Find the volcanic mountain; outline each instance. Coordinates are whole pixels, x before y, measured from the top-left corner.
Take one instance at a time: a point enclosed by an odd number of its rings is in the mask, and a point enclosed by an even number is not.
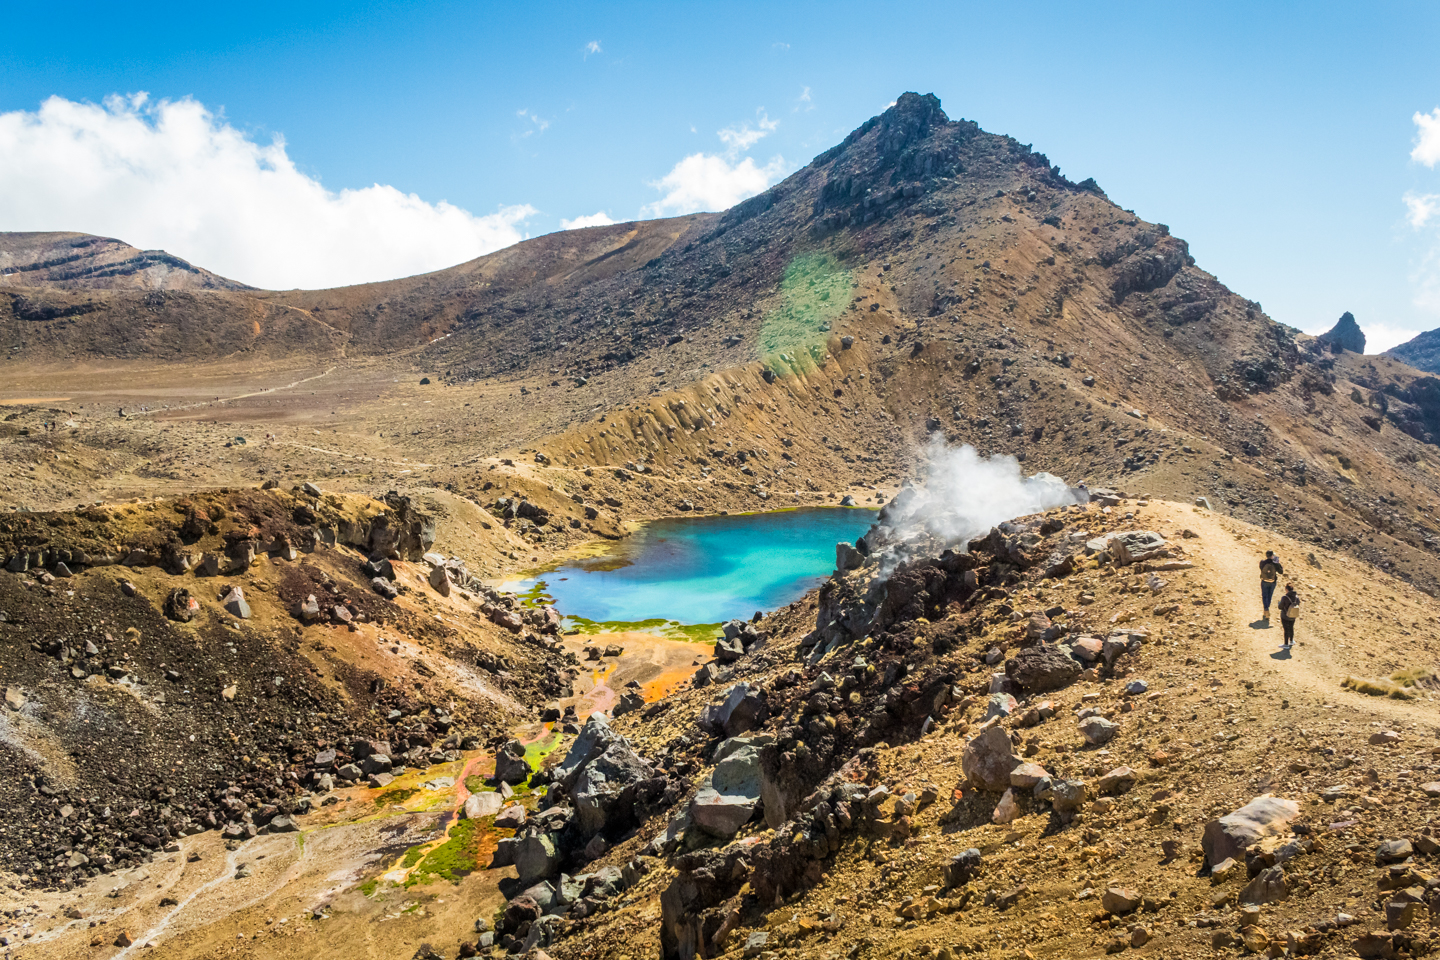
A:
[[[155,941],[158,956],[337,954],[363,938],[382,956],[542,948],[559,957],[764,955],[953,957],[960,951],[1086,956],[1123,950],[1315,953],[1351,945],[1353,914],[1365,911],[1361,956],[1421,956],[1436,940],[1415,925],[1432,885],[1435,844],[1425,810],[1433,776],[1434,592],[1440,588],[1440,381],[1390,356],[1362,356],[1288,329],[1196,264],[1185,241],[1111,202],[1093,178],[1075,182],[1031,146],[947,116],[934,96],[908,93],[788,179],[726,211],[550,234],[430,275],[332,290],[263,292],[172,265],[195,283],[168,287],[112,240],[28,234],[0,243],[21,265],[0,289],[0,341],[8,353],[0,443],[5,667],[15,682],[0,740],[24,776],[1,792],[0,856],[17,890],[11,915],[71,953]],[[933,452],[963,443],[1091,487],[1095,498],[890,564],[849,545],[822,589],[751,624],[733,623],[713,651],[637,634],[608,646],[555,635],[558,618],[494,584],[657,517],[854,502],[889,507],[865,548],[880,547]],[[1277,547],[1308,602],[1299,653],[1278,658],[1253,596],[1258,553]],[[1215,859],[1208,821],[1268,792],[1296,797],[1269,843]],[[488,822],[484,783],[524,760],[517,812]],[[769,786],[726,836],[725,776]],[[577,735],[584,712],[618,708],[626,713]],[[1265,925],[1235,903],[1269,896]]]

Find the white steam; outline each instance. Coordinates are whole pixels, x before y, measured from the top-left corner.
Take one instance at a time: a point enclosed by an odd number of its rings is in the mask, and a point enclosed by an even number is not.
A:
[[[867,534],[867,544],[882,553],[882,569],[922,552],[933,555],[947,548],[962,548],[972,539],[1009,520],[1029,514],[1088,501],[1088,491],[1069,487],[1061,478],[1044,472],[1025,477],[1016,458],[1008,455],[982,456],[972,446],[950,447],[937,438],[927,449],[921,482],[900,492],[882,515],[874,540]]]

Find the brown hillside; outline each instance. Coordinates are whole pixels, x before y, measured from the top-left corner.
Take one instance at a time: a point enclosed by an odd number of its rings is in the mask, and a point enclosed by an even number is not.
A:
[[[246,290],[245,285],[216,275],[161,250],[140,250],[118,240],[71,232],[45,233],[0,233],[0,287],[36,287],[77,290]]]

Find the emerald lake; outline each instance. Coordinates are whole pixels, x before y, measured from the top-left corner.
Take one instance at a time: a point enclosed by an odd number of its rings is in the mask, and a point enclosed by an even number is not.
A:
[[[523,592],[537,587],[554,600],[562,615],[603,623],[664,619],[685,624],[711,624],[735,618],[747,619],[758,610],[769,611],[794,601],[834,572],[836,542],[854,541],[868,530],[877,511],[858,508],[808,508],[761,514],[666,519],[647,524],[600,556],[568,562],[540,576],[511,586]]]

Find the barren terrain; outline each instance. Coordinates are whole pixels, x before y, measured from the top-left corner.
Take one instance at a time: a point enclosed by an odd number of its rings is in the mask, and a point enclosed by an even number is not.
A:
[[[945,116],[935,98],[909,94],[782,184],[725,212],[552,234],[432,275],[329,291],[259,291],[96,237],[12,234],[0,246],[0,508],[0,751],[18,775],[0,782],[0,938],[13,957],[456,957],[509,949],[566,957],[875,957],[1201,955],[1420,957],[1437,946],[1440,717],[1436,712],[1440,381],[1393,358],[1341,352],[1273,321],[1194,262],[1183,239],[1112,204],[1094,181],[1072,183],[1030,146]],[[859,554],[823,588],[710,646],[642,634],[566,635],[559,617],[495,586],[660,517],[903,499],[934,450],[965,443],[1095,490],[1095,497],[966,543],[933,543],[897,563]],[[1226,868],[1201,849],[1207,825],[1266,793],[1297,805],[1270,837]],[[1293,651],[1259,615],[1257,562],[1275,548],[1305,601]],[[764,788],[728,834],[695,799],[736,752]],[[528,767],[512,786],[527,818],[517,828],[456,816],[518,749]],[[1134,562],[1091,540],[1146,530],[1164,537],[1163,553]],[[975,766],[982,748],[993,765],[1035,764],[1011,789]],[[1030,657],[1049,663],[1056,685],[1021,686]],[[507,862],[525,843],[529,877]],[[1034,773],[1061,792],[1022,788]],[[715,720],[732,694],[737,722]]]

